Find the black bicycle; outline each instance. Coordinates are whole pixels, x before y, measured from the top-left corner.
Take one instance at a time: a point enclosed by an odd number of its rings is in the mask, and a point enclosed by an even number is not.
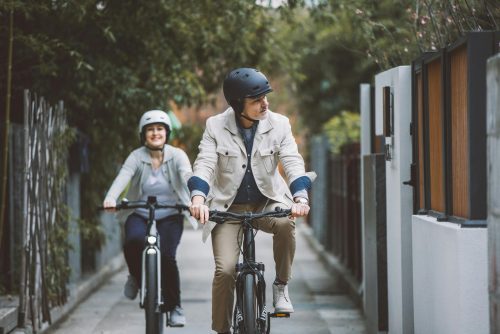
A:
[[[148,218],[144,249],[142,253],[142,263],[140,297],[140,307],[144,309],[145,313],[146,329],[146,334],[159,334],[163,333],[163,307],[164,303],[161,290],[161,266],[160,237],[156,226],[155,213],[155,209],[168,208],[172,208],[177,209],[180,214],[182,210],[189,210],[189,207],[181,204],[170,205],[158,203],[155,196],[151,196],[145,201],[135,201],[131,202],[124,200],[120,203],[116,205],[114,209],[118,210],[144,208],[149,210],[149,218]],[[101,207],[99,209],[103,210],[105,208]]]
[[[214,210],[210,211],[209,216],[209,220],[217,223],[223,223],[227,221],[240,221],[243,229],[243,241],[240,250],[243,261],[236,265],[236,301],[233,313],[233,334],[259,334],[270,333],[270,318],[286,318],[290,317],[290,313],[268,313],[266,307],[266,298],[265,294],[266,286],[264,275],[265,268],[264,264],[260,262],[256,262],[255,255],[255,236],[256,232],[252,227],[251,222],[256,219],[266,217],[285,217],[291,215],[291,210],[277,208],[276,211],[272,211],[259,213],[241,213],[225,212]]]

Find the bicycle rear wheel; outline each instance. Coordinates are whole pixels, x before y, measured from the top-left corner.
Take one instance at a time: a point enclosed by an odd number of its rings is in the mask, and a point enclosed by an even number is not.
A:
[[[160,311],[158,297],[158,271],[157,258],[158,254],[146,254],[145,260],[146,262],[146,268],[145,297],[144,304],[146,327],[146,334],[159,334],[163,333],[163,315]]]
[[[252,274],[247,274],[244,279],[243,294],[243,301],[242,305],[243,309],[243,319],[245,334],[256,334],[256,301],[257,303],[256,293],[255,276]]]

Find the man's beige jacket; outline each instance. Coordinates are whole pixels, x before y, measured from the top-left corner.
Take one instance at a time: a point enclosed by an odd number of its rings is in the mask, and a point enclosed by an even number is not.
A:
[[[206,128],[199,146],[199,153],[193,167],[193,175],[202,179],[208,183],[210,188],[206,203],[210,208],[225,211],[230,207],[235,198],[239,187],[246,171],[247,154],[244,142],[236,124],[235,113],[231,107],[224,112],[207,119]],[[262,194],[269,199],[282,204],[288,208],[293,204],[293,199],[288,186],[300,176],[307,176],[313,181],[316,176],[314,172],[306,173],[303,159],[298,150],[288,118],[282,115],[269,111],[266,119],[259,122],[255,135],[251,157],[251,168],[257,185]],[[204,226],[203,235],[204,242],[207,238],[216,223],[209,222]],[[287,182],[281,175],[278,169],[278,162],[281,162]]]

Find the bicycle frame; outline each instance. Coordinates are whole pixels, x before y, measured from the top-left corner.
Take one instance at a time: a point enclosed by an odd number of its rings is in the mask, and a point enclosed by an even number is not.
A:
[[[148,197],[149,211],[149,216],[146,236],[145,247],[142,253],[141,287],[139,292],[140,294],[140,307],[144,309],[144,304],[146,288],[146,277],[147,271],[146,269],[147,257],[153,257],[157,258],[152,260],[156,262],[157,268],[161,268],[160,243],[160,237],[156,225],[156,220],[154,219],[155,209],[153,203],[149,203],[149,199]],[[161,295],[161,270],[157,270],[156,286],[157,294],[157,304],[156,311],[160,312],[163,305],[163,301]]]
[[[255,251],[254,230],[251,224],[254,219],[265,217],[284,217],[290,215],[290,210],[278,210],[274,212],[266,212],[258,214],[247,213],[239,214],[228,212],[210,211],[210,220],[220,223],[224,223],[226,219],[240,220],[242,222],[243,234],[243,245],[241,251],[243,257],[243,261],[236,264],[236,302],[233,313],[233,325],[234,333],[243,333],[247,334],[264,333],[270,333],[270,317],[277,317],[276,313],[268,314],[266,307],[266,300],[265,295],[266,285],[264,275],[265,265],[260,262],[256,262],[255,255]],[[251,295],[252,300],[248,301],[244,296]],[[289,317],[289,314],[285,315],[279,315],[279,317]],[[257,316],[255,310],[260,313]]]
[[[234,325],[237,329],[241,322],[245,320],[244,316],[238,316],[238,312],[244,313],[245,309],[245,301],[243,297],[245,293],[245,284],[253,284],[251,290],[257,299],[247,305],[247,313],[248,307],[256,306],[253,310],[261,313],[257,315],[253,312],[252,317],[256,323],[249,324],[243,323],[244,329],[253,328],[255,324],[258,330],[265,327],[267,318],[267,314],[265,296],[265,285],[264,274],[265,268],[264,264],[260,262],[256,262],[255,255],[255,246],[253,229],[247,219],[242,222],[243,228],[243,261],[236,265],[236,292],[237,298],[234,313],[235,323]],[[250,274],[253,278],[247,279]],[[236,323],[238,319],[240,323]]]
[[[155,210],[158,208],[174,208],[180,211],[190,209],[186,206],[177,204],[173,205],[163,205],[158,203],[155,196],[149,196],[147,201],[129,202],[125,200],[115,207],[116,210],[141,208],[147,208],[149,212],[145,241],[145,245],[142,254],[141,281],[139,304],[145,311],[146,325],[146,334],[154,334],[163,333],[163,308],[164,302],[162,298],[161,285],[162,280],[161,269],[160,236],[157,229],[155,217]],[[98,209],[105,209],[101,207]]]

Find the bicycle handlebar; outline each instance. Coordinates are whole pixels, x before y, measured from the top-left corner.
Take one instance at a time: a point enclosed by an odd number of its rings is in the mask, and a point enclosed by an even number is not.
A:
[[[140,208],[149,209],[151,206],[156,209],[161,209],[172,208],[180,210],[178,211],[185,210],[189,210],[189,206],[181,204],[173,204],[175,205],[167,204],[163,204],[158,202],[140,201],[123,201],[114,207],[103,208],[105,207],[99,205],[98,210],[118,210],[133,209]]]
[[[211,210],[209,212],[209,220],[220,224],[225,222],[226,220],[231,219],[242,221],[247,220],[245,221],[250,221],[256,219],[264,217],[285,217],[291,214],[291,209],[283,209],[278,207],[275,211],[271,211],[258,213],[247,212],[241,213],[237,213],[225,211]]]

